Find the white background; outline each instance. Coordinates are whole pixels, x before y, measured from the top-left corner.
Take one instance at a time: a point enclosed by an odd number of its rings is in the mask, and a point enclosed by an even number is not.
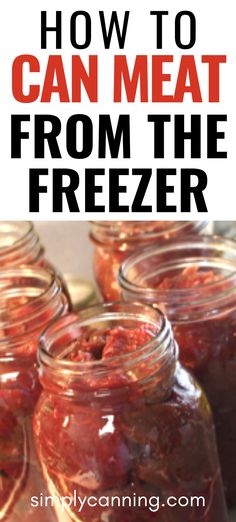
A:
[[[151,0],[134,4],[133,0],[122,0],[113,3],[103,0],[69,1],[55,0],[35,2],[24,0],[17,2],[10,0],[1,7],[0,28],[0,148],[0,219],[72,220],[103,219],[144,219],[144,215],[132,214],[84,214],[84,190],[83,173],[85,168],[177,168],[199,168],[205,170],[208,176],[208,189],[204,192],[209,215],[201,214],[201,218],[232,220],[236,218],[235,197],[236,188],[235,175],[236,152],[235,139],[236,135],[235,92],[235,27],[234,4],[232,0],[224,3],[211,0],[204,2],[176,0],[155,2]],[[42,86],[48,54],[62,54],[70,91],[70,71],[71,55],[78,53],[70,44],[69,31],[70,16],[75,10],[84,10],[90,13],[92,20],[92,41],[89,49],[80,52],[85,64],[88,54],[99,54],[99,104],[90,104],[85,94],[81,103],[60,104],[56,94],[50,104],[41,103],[23,104],[14,101],[11,91],[11,65],[17,55],[27,53],[37,56],[41,64],[41,73],[32,75]],[[166,72],[172,73],[173,81],[164,89],[173,94],[181,54],[195,54],[204,104],[193,104],[190,97],[186,95],[184,104],[155,104],[151,102],[140,104],[138,97],[135,103],[112,104],[113,82],[113,54],[127,54],[131,65],[138,54],[156,54],[156,19],[148,13],[156,9],[169,11],[169,17],[164,17],[164,42],[162,54],[175,54],[174,64],[166,64]],[[33,115],[42,113],[60,115],[63,124],[73,113],[86,113],[92,118],[94,125],[94,151],[88,159],[79,161],[70,158],[65,149],[65,133],[60,134],[60,144],[63,160],[52,160],[48,151],[44,160],[34,160]],[[153,160],[153,124],[147,122],[147,115],[156,113],[175,114],[202,114],[202,160],[191,160],[188,147],[185,160],[173,158],[173,126],[167,135],[166,160]],[[52,213],[50,174],[48,178],[48,194],[41,196],[40,214],[29,214],[29,168],[71,168],[80,172],[80,186],[76,194],[81,212],[71,215],[65,202],[63,214]],[[111,114],[115,125],[118,114],[131,114],[131,136],[132,156],[130,160],[115,159],[97,160],[97,130],[98,114]],[[123,17],[124,10],[131,10],[125,50],[119,50],[115,36],[110,50],[104,49],[98,11],[103,9],[108,19],[113,8]],[[226,129],[226,138],[221,147],[229,152],[227,160],[206,159],[206,114],[228,114],[228,124],[222,124],[222,130]],[[185,52],[177,48],[174,41],[174,20],[177,12],[185,9],[192,10],[197,18],[197,41],[193,49]],[[207,64],[201,64],[201,54],[227,54],[229,63],[221,66],[221,104],[207,104]],[[18,160],[10,158],[10,114],[31,114],[31,123],[25,127],[30,133],[30,139],[23,143],[23,158]],[[49,24],[54,26],[56,10],[63,10],[63,48],[60,52],[55,49],[55,36],[48,36],[48,50],[40,50],[40,10],[47,10]],[[194,204],[190,215],[181,214],[179,208],[179,176],[176,176],[176,193],[168,198],[168,204],[177,204],[179,213],[159,214],[145,214],[146,219],[200,219]],[[127,195],[121,195],[121,204],[131,204],[137,184],[130,177]],[[155,180],[154,176],[147,195],[146,204],[155,203]],[[96,204],[108,203],[107,182],[102,195],[97,195]],[[151,73],[148,81],[151,85]]]

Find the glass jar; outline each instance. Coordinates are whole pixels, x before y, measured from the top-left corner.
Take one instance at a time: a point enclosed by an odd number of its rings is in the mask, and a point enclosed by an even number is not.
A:
[[[198,239],[192,238],[168,244],[161,248],[150,248],[127,259],[121,268],[119,277],[124,298],[130,300],[137,299],[162,307],[171,321],[180,350],[180,360],[196,377],[205,390],[213,410],[220,458],[227,497],[230,505],[236,505],[236,242],[221,238],[206,236]]]
[[[29,521],[42,522],[42,516],[44,521],[49,522],[56,520],[53,510],[32,509],[30,497],[45,491],[45,486],[34,448],[32,433],[32,413],[41,390],[38,378],[36,355],[40,335],[45,327],[53,320],[66,312],[68,306],[59,280],[53,273],[41,268],[23,267],[0,269],[0,520],[8,520],[12,522]]]
[[[12,266],[31,265],[41,266],[47,269],[55,270],[51,263],[45,258],[43,245],[42,247],[40,240],[32,222],[24,221],[0,221],[0,268]],[[61,274],[56,270],[59,277],[60,277],[64,292],[66,295],[71,307],[70,297],[64,280]]]
[[[95,278],[100,294],[105,301],[116,301],[120,300],[121,295],[117,279],[120,264],[124,259],[138,248],[161,243],[171,238],[176,238],[195,233],[198,234],[207,227],[210,232],[210,223],[201,221],[192,222],[186,221],[179,222],[175,221],[140,221],[130,221],[126,222],[120,221],[96,221],[91,223],[91,231],[90,236],[95,247],[93,263]]]
[[[182,368],[178,361],[177,346],[174,342],[170,325],[163,314],[151,307],[136,303],[114,303],[94,306],[83,310],[76,316],[70,315],[56,322],[48,328],[41,339],[39,354],[41,384],[44,389],[36,408],[34,419],[34,432],[37,451],[49,491],[60,503],[55,501],[59,522],[69,521],[98,522],[146,522],[154,520],[161,522],[183,522],[183,518],[190,521],[226,522],[227,518],[211,413],[205,395],[187,371]],[[205,505],[190,507],[192,496],[203,496]],[[180,498],[185,498],[185,509],[178,504]],[[169,507],[168,502],[176,502],[174,507]]]
[[[0,267],[7,266],[16,266],[24,264],[32,264],[43,265],[48,263],[44,258],[44,250],[40,243],[39,237],[34,228],[33,223],[25,221],[0,221]]]

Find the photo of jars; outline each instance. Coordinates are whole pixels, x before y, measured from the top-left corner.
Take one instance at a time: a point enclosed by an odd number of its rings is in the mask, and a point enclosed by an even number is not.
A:
[[[0,223],[0,522],[232,522],[236,519],[236,222],[176,221],[153,221],[35,222],[12,221]]]

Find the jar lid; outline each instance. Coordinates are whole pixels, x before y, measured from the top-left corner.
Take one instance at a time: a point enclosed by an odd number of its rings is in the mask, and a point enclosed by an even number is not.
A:
[[[95,289],[91,281],[84,278],[81,278],[71,273],[67,273],[62,276],[67,286],[73,307],[73,308],[77,309],[97,302]]]

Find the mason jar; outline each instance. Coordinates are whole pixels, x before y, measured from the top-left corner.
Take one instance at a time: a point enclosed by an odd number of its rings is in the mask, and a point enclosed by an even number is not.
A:
[[[157,520],[161,522],[182,522],[187,519],[196,522],[227,522],[227,517],[210,407],[202,390],[191,375],[178,362],[178,351],[169,322],[160,311],[143,304],[133,303],[113,303],[90,307],[53,323],[42,335],[39,352],[40,378],[43,390],[36,408],[34,419],[34,434],[37,451],[49,492],[54,496],[54,504],[59,522],[65,521],[100,522],[140,522]]]
[[[40,241],[39,235],[37,233],[32,222],[26,221],[0,221],[0,268],[13,266],[28,265],[32,265],[41,266],[47,269],[55,270],[60,278],[65,293],[69,302],[70,302],[70,298],[68,290],[64,280],[62,276],[54,266],[49,262],[45,256],[45,250]]]
[[[58,278],[53,273],[37,267],[14,267],[0,270],[0,520],[15,522],[43,521],[50,522],[56,520],[52,509],[33,509],[31,505],[31,496],[38,495],[46,490],[34,448],[32,433],[32,414],[41,390],[38,378],[38,371],[36,357],[40,335],[46,326],[53,320],[64,314],[68,308],[67,301]]]
[[[212,407],[215,421],[218,446],[227,498],[230,505],[236,505],[236,242],[219,237],[203,237],[186,239],[167,244],[160,248],[150,248],[131,256],[126,260],[121,268],[119,279],[124,298],[128,300],[136,299],[161,307],[166,313],[173,326],[174,334],[180,348],[180,359],[184,366],[193,373],[204,389]]]
[[[91,230],[90,237],[94,245],[93,267],[95,278],[100,295],[106,301],[116,301],[120,300],[121,294],[117,280],[119,267],[123,260],[138,248],[154,244],[157,245],[162,243],[171,238],[183,237],[190,234],[199,234],[204,230],[211,231],[211,225],[209,222],[201,221],[192,222],[188,221],[140,221],[130,221],[126,222],[122,221],[96,221],[91,223]]]
[[[44,250],[40,242],[39,236],[34,228],[33,223],[25,221],[0,221],[0,267],[7,266],[16,266],[24,264],[34,264],[41,265],[47,263],[44,259]]]

